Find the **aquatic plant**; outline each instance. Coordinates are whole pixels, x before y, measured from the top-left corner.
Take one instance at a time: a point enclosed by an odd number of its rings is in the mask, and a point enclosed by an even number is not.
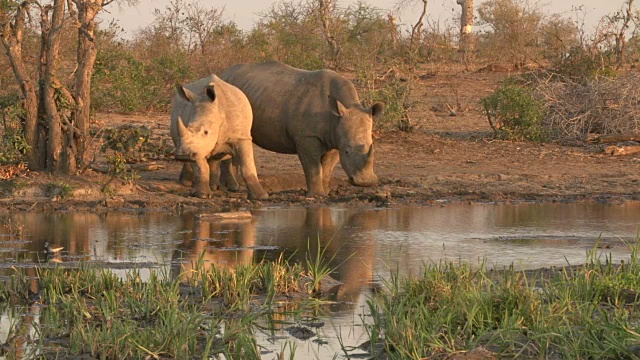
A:
[[[480,351],[506,358],[591,358],[608,359],[635,358],[640,344],[639,313],[636,305],[640,299],[640,268],[637,255],[638,244],[629,244],[632,254],[630,262],[615,265],[610,257],[600,257],[595,249],[589,252],[585,265],[530,271],[518,271],[513,266],[497,271],[489,270],[484,264],[476,268],[466,264],[441,263],[427,265],[421,275],[414,279],[392,277],[386,283],[386,291],[368,302],[374,322],[366,325],[371,339],[371,351],[376,352],[376,344],[382,344],[385,353],[390,359],[431,358],[448,354]]]
[[[84,356],[107,359],[186,358],[209,358],[219,353],[230,359],[259,359],[260,354],[254,335],[254,325],[257,320],[274,312],[269,306],[277,297],[301,289],[299,283],[304,273],[300,264],[288,264],[282,257],[278,261],[233,267],[229,269],[213,266],[207,267],[201,256],[192,270],[177,277],[172,277],[160,270],[152,271],[144,282],[138,270],[129,270],[122,279],[111,270],[94,268],[88,263],[81,263],[78,268],[67,268],[57,265],[36,268],[43,307],[39,314],[39,321],[33,325],[38,335],[37,342],[45,357]],[[29,276],[17,271],[0,289],[0,300],[24,306],[42,306],[29,299]],[[11,331],[15,333],[21,323],[17,320]],[[289,347],[290,353],[295,351],[295,347]],[[19,340],[27,343],[28,337]],[[261,302],[260,297],[270,299]]]

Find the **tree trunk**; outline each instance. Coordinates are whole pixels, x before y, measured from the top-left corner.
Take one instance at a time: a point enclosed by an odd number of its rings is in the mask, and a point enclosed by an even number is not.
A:
[[[2,41],[11,65],[15,78],[19,85],[24,104],[25,116],[25,121],[23,127],[25,139],[29,147],[27,154],[27,160],[30,170],[40,170],[44,168],[45,164],[39,160],[38,133],[38,96],[34,80],[30,77],[23,60],[22,49],[23,34],[25,23],[25,18],[28,11],[29,4],[25,2],[19,5],[14,18],[13,25],[9,20],[4,24],[4,28],[2,34]]]
[[[38,109],[38,117],[39,121],[38,132],[39,162],[43,164],[42,169],[47,169],[48,149],[47,141],[48,137],[48,125],[46,121],[46,112],[43,99],[45,91],[45,85],[44,81],[45,77],[47,61],[47,46],[49,33],[51,29],[51,23],[49,17],[51,7],[41,8],[40,19],[41,32],[40,47],[40,56],[38,66],[38,84],[39,88]]]
[[[633,154],[640,153],[640,146],[608,146],[604,151],[605,154],[616,156],[632,155]]]
[[[96,60],[97,52],[94,35],[96,26],[95,18],[102,7],[102,0],[73,0],[77,7],[78,29],[77,70],[75,78],[75,87],[74,91],[76,104],[74,117],[75,121],[75,126],[78,131],[78,136],[74,138],[77,150],[77,160],[79,168],[84,168],[88,163],[88,150],[91,100],[90,96],[91,84],[91,77],[94,66]]]
[[[636,133],[622,134],[611,134],[607,135],[595,134],[589,134],[587,137],[587,141],[591,143],[611,143],[615,142],[636,141],[640,141],[640,132]]]
[[[416,22],[412,28],[411,32],[409,48],[409,54],[411,61],[411,66],[413,66],[415,49],[416,44],[419,42],[421,35],[423,24],[424,19],[427,13],[428,0],[421,0],[423,4],[422,10],[421,14]]]
[[[331,59],[329,67],[334,70],[338,68],[338,57],[340,52],[340,48],[331,31],[330,24],[330,18],[331,10],[333,6],[333,0],[318,0],[319,7],[324,36],[329,46],[331,53]]]
[[[474,11],[474,0],[457,0],[457,4],[461,6],[462,10],[461,16],[460,33],[460,39],[459,48],[462,55],[462,60],[467,65],[474,50],[473,35]]]
[[[395,17],[390,13],[387,16],[389,24],[390,30],[391,30],[392,44],[393,48],[396,49],[398,44],[398,38],[399,38],[397,22]]]
[[[54,0],[52,11],[51,25],[46,45],[46,64],[44,78],[44,91],[42,95],[42,99],[47,119],[48,130],[47,155],[47,169],[56,173],[65,173],[67,174],[76,172],[75,152],[72,144],[68,144],[68,140],[63,141],[63,135],[69,131],[73,132],[72,125],[67,122],[63,127],[63,120],[56,102],[56,93],[59,89],[59,84],[56,79],[56,73],[60,47],[60,34],[64,20],[65,4],[65,0]]]
[[[627,7],[622,13],[622,24],[619,32],[615,38],[616,45],[615,49],[616,59],[616,65],[618,69],[623,66],[625,60],[624,56],[626,45],[626,34],[629,28],[630,24],[634,19],[633,4],[635,0],[627,0],[626,3]]]

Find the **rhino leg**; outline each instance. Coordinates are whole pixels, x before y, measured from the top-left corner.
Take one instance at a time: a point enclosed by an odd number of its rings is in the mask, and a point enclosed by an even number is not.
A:
[[[298,156],[301,162],[305,176],[307,187],[307,197],[326,196],[327,194],[323,187],[322,170],[322,165],[321,160],[325,151],[323,146],[319,140],[312,138],[305,138],[296,142],[296,147],[298,152]]]
[[[239,185],[236,176],[236,172],[234,166],[233,168],[232,160],[223,160],[220,164],[220,172],[221,184],[225,186],[228,191],[235,192],[239,191]]]
[[[330,190],[330,181],[333,171],[335,167],[339,161],[339,151],[336,149],[332,149],[327,152],[323,155],[321,160],[322,168],[322,184],[324,191],[328,194]]]
[[[210,178],[209,177],[210,188],[214,191],[220,189],[221,185],[221,161],[216,159],[209,159],[208,162]]]
[[[194,166],[194,181],[192,189],[192,195],[199,198],[210,198],[212,193],[210,187],[209,182],[210,174],[208,162],[206,158],[202,158],[195,161]]]
[[[249,199],[264,199],[268,198],[268,193],[263,188],[258,179],[253,152],[252,140],[239,140],[234,151],[233,161],[236,163],[241,174],[249,191]]]
[[[193,165],[190,163],[184,163],[179,177],[179,183],[184,186],[191,186],[193,182],[194,171],[193,170]]]

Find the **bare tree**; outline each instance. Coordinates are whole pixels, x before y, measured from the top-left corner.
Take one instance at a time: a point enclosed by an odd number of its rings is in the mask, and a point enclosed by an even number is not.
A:
[[[52,12],[50,23],[47,23],[49,30],[44,47],[46,52],[46,63],[44,71],[43,86],[43,92],[41,99],[45,110],[46,122],[48,130],[47,137],[47,168],[54,172],[72,172],[76,170],[75,156],[76,152],[76,147],[71,147],[68,149],[70,153],[65,153],[65,164],[62,164],[62,152],[63,120],[56,101],[56,90],[61,88],[56,74],[58,69],[58,60],[60,48],[60,34],[63,25],[65,9],[65,0],[54,0],[53,5],[51,8]],[[71,130],[69,127],[70,123],[66,120],[65,131]],[[49,21],[49,16],[42,16],[43,22]],[[65,143],[66,147],[72,144]]]
[[[624,55],[627,41],[626,40],[626,36],[632,21],[634,20],[634,0],[627,0],[624,5],[626,5],[625,8],[615,15],[614,14],[614,19],[622,23],[618,32],[614,34],[615,41],[615,45],[616,63],[618,67],[622,66],[624,62]]]
[[[25,116],[24,134],[30,149],[26,157],[30,168],[35,170],[46,169],[52,172],[71,174],[86,165],[87,147],[90,120],[89,116],[91,79],[96,57],[95,30],[96,26],[95,17],[104,7],[114,0],[27,0],[20,2],[8,0],[0,10],[0,28],[2,32],[2,42],[10,61],[16,80],[20,86],[24,104]],[[60,80],[59,57],[61,46],[61,32],[65,24],[67,11],[69,18],[78,29],[76,65],[73,75],[75,80],[70,91]],[[26,60],[21,51],[24,33],[27,28],[26,19],[39,12],[40,21],[40,53],[36,67],[38,71],[34,77],[28,73]]]
[[[26,140],[30,147],[27,153],[27,161],[31,170],[41,170],[45,165],[39,161],[38,142],[38,109],[39,107],[37,95],[38,91],[35,81],[30,76],[24,61],[22,52],[25,26],[25,22],[28,15],[31,4],[27,2],[22,2],[13,9],[3,9],[0,13],[0,19],[2,42],[7,54],[15,77],[20,89],[25,112],[24,115],[25,119],[23,129]]]
[[[417,45],[419,43],[425,18],[427,13],[428,0],[420,0],[420,2],[416,0],[399,0],[396,5],[398,12],[402,9],[410,6],[414,6],[419,3],[421,3],[422,7],[421,12],[419,17],[415,23],[412,27],[410,37],[409,48],[409,52],[412,63]]]
[[[222,26],[224,7],[220,8],[207,8],[196,2],[193,3],[187,4],[185,14],[184,22],[188,32],[194,35],[197,39],[197,45],[200,49],[202,55],[207,54],[207,48],[215,34],[216,30]]]
[[[90,95],[91,83],[91,79],[97,55],[95,35],[96,24],[95,19],[98,13],[106,6],[115,0],[72,0],[77,10],[73,12],[73,7],[69,4],[70,11],[78,28],[77,63],[77,69],[75,74],[74,95],[75,103],[74,118],[75,124],[72,125],[77,129],[77,133],[75,137],[75,142],[70,141],[70,143],[77,146],[77,157],[79,161],[79,165],[84,167],[87,162],[87,148],[90,120],[90,113],[91,99]],[[68,134],[72,133],[70,128]]]
[[[635,12],[634,7],[635,0],[625,0],[623,7],[620,11],[604,16],[600,21],[595,31],[595,34],[589,46],[592,53],[597,53],[609,51],[615,56],[614,62],[617,67],[621,67],[625,61],[625,51],[627,44],[627,36],[632,24],[635,23],[637,28],[638,18],[640,15]]]
[[[338,59],[340,51],[341,50],[338,43],[335,38],[331,30],[331,14],[335,7],[335,0],[317,0],[317,4],[320,15],[320,18],[322,25],[323,34],[327,42],[330,49],[331,54],[331,58],[329,67],[335,70],[338,66]]]
[[[398,29],[397,21],[395,16],[391,13],[387,14],[387,15],[389,26],[391,31],[392,45],[394,49],[397,47],[398,43],[398,38],[399,38],[397,29]]]
[[[460,44],[459,48],[462,54],[462,60],[466,65],[469,60],[469,55],[474,51],[473,34],[474,12],[474,0],[457,0],[457,4],[461,6],[462,10],[461,13],[460,36]]]

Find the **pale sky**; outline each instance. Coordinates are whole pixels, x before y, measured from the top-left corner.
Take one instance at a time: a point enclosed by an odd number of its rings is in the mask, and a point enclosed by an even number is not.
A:
[[[151,23],[154,19],[153,14],[154,8],[163,10],[172,0],[139,0],[139,4],[134,7],[125,7],[121,9],[114,3],[107,8],[107,12],[102,13],[101,18],[106,20],[117,19],[120,24],[130,36],[138,29]],[[252,26],[259,17],[259,13],[269,9],[271,5],[279,1],[273,0],[238,0],[234,1],[224,0],[199,0],[200,4],[208,7],[225,8],[224,17],[228,20],[233,20],[242,30],[250,30]],[[541,4],[547,4],[544,8],[547,13],[560,13],[574,18],[571,12],[572,7],[583,5],[587,11],[586,24],[588,28],[594,27],[602,16],[620,9],[625,0],[563,0],[547,1],[543,0]],[[428,5],[429,16],[432,20],[451,21],[453,12],[457,12],[461,10],[454,0],[429,0]],[[400,24],[411,24],[418,19],[420,7],[406,10],[400,14]],[[398,0],[363,0],[368,4],[386,11],[394,9]],[[349,0],[338,0],[338,4],[346,6],[357,2]],[[476,0],[476,7],[483,1]],[[422,1],[415,0],[416,4]]]

